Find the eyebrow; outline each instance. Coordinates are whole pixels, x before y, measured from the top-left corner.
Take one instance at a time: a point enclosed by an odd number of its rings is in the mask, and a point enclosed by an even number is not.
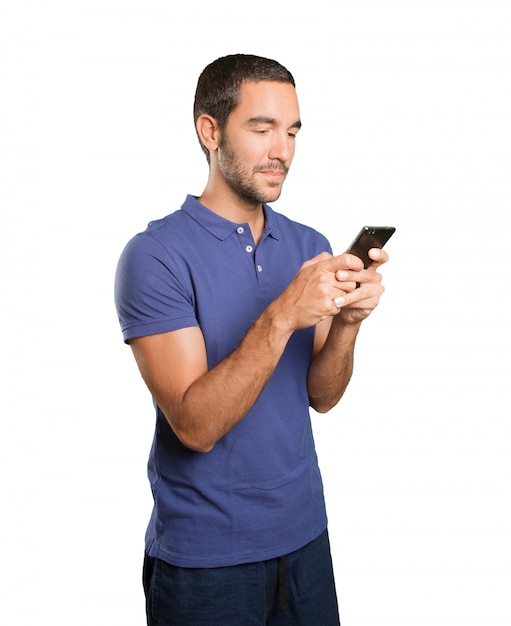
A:
[[[248,120],[248,124],[252,125],[263,124],[271,124],[273,125],[277,123],[277,120],[274,118],[263,116],[256,116]],[[297,121],[290,125],[289,128],[295,128],[300,129],[302,125],[301,121],[297,119]]]

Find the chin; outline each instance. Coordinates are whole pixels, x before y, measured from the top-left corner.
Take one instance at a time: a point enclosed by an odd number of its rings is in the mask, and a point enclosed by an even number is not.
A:
[[[274,202],[278,200],[280,196],[280,194],[275,194],[277,195],[268,196],[264,201],[264,203],[270,203]]]
[[[263,201],[267,203],[276,201],[280,197],[282,190],[281,186],[277,189],[271,189],[261,193],[261,196],[265,198]]]

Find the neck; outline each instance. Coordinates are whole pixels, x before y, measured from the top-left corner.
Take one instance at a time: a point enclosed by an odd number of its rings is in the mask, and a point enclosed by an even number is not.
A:
[[[200,197],[198,198],[199,202],[215,213],[226,219],[235,223],[248,223],[250,227],[255,243],[257,244],[263,232],[264,228],[265,218],[262,204],[258,202],[254,202],[243,198],[228,186],[220,192],[216,189],[209,182]]]

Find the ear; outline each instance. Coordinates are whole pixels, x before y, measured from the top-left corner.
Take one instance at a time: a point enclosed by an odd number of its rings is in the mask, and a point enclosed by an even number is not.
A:
[[[197,120],[196,127],[199,138],[203,145],[210,151],[216,151],[219,145],[221,133],[217,123],[216,119],[211,116],[206,114],[201,114]]]

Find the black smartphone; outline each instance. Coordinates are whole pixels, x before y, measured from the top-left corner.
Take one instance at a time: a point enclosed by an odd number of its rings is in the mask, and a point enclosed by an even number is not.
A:
[[[349,247],[346,251],[359,257],[364,263],[364,268],[368,267],[372,261],[368,255],[368,251],[372,248],[383,248],[387,242],[394,233],[397,228],[390,226],[364,226],[360,231]]]

